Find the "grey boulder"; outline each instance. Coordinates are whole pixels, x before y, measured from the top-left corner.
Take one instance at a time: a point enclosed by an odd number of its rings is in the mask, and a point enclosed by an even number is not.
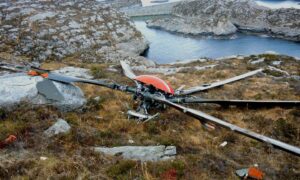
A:
[[[75,86],[70,84],[66,84],[55,82],[53,82],[54,85],[63,98],[59,101],[55,101],[47,98],[43,95],[39,93],[36,86],[39,82],[43,81],[43,78],[39,76],[33,77],[27,75],[23,73],[19,73],[15,74],[0,76],[0,108],[5,108],[9,109],[22,102],[24,102],[35,105],[42,105],[47,104],[52,105],[56,107],[62,111],[71,111],[75,109],[79,108],[85,104],[86,100],[81,89]]]
[[[157,161],[174,159],[176,154],[176,147],[174,146],[168,146],[160,145],[158,146],[124,146],[108,148],[109,147],[96,147],[93,149],[97,152],[99,152],[110,155],[120,155],[124,158],[127,159],[145,161]]]
[[[54,124],[49,128],[45,131],[44,132],[45,135],[49,137],[51,137],[55,135],[68,133],[69,132],[71,128],[69,124],[64,120],[62,119],[58,119],[56,123]]]

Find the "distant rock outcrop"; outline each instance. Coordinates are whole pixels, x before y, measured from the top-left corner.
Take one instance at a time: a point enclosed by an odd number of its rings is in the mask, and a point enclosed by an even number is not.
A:
[[[79,54],[83,61],[92,61],[96,62],[111,61],[118,61],[109,56],[117,57],[121,57],[130,55],[134,56],[141,54],[148,46],[147,42],[139,31],[136,30],[132,22],[123,14],[117,11],[108,4],[92,0],[87,1],[83,0],[51,0],[47,1],[41,0],[35,1],[7,1],[0,4],[0,52],[10,52],[16,56],[21,55],[36,61],[43,61],[47,59],[61,59],[69,55]],[[92,59],[84,54],[92,54]],[[145,59],[137,59],[139,60],[146,61]]]
[[[271,9],[257,5],[254,1],[250,0],[187,0],[176,5],[173,9],[172,13],[174,17],[159,19],[148,21],[148,27],[152,27],[161,28],[170,31],[188,34],[217,35],[225,35],[232,34],[240,30],[244,31],[249,31],[257,33],[264,33],[272,36],[296,41],[300,41],[300,9]]]

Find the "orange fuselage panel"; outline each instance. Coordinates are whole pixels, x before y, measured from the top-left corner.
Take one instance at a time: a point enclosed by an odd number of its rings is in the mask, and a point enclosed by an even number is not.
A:
[[[141,75],[134,78],[134,79],[138,81],[147,85],[151,85],[158,89],[163,91],[169,94],[174,94],[174,90],[170,87],[170,85],[161,79],[155,76],[149,75]]]

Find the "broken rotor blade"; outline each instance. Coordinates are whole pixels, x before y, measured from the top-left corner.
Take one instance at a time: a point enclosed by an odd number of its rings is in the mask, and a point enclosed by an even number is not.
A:
[[[25,71],[21,71],[20,69],[18,69],[15,67],[8,65],[4,64],[0,64],[0,69],[2,69],[16,72],[23,72]]]
[[[68,83],[66,84],[78,82],[79,83],[84,83],[91,84],[117,90],[124,91],[131,93],[135,93],[136,92],[136,88],[135,87],[131,87],[114,83],[110,83],[105,80],[93,80],[80,78],[68,76],[62,75],[55,73],[48,73],[42,77],[47,78],[47,79],[63,83]]]
[[[96,85],[103,86],[107,87],[108,85],[109,84],[104,82],[106,81],[102,80],[92,80],[80,78],[68,76],[63,75],[54,73],[48,73],[47,79],[60,82],[69,84],[70,83],[76,83],[74,82],[85,83],[92,84]]]
[[[300,156],[300,148],[280,141],[271,138],[254,132],[237,126],[233,124],[229,123],[217,118],[197,110],[185,107],[167,100],[163,97],[154,96],[152,95],[148,95],[147,98],[163,103],[183,112],[199,120],[203,120],[228,129],[243,135],[262,142],[273,145],[273,146],[283,150],[290,153]]]
[[[206,90],[221,86],[225,84],[231,83],[237,81],[254,75],[263,71],[263,69],[259,69],[257,70],[251,71],[247,73],[237,76],[224,80],[215,82],[214,83],[202,85],[194,87],[184,90],[179,91],[178,94],[179,95],[187,95],[195,93]]]
[[[23,66],[15,64],[4,63],[0,63],[0,69],[9,70],[9,71],[18,72],[27,72],[30,68],[27,66]]]
[[[222,106],[227,106],[234,105],[240,107],[273,107],[277,106],[282,107],[300,107],[300,101],[296,101],[270,100],[232,100],[212,99],[206,99],[194,97],[187,97],[183,98],[179,98],[169,99],[171,102],[180,103],[201,103],[218,104]]]
[[[68,76],[63,75],[54,73],[48,73],[48,76],[45,77],[51,80],[63,83],[67,83],[67,84],[76,82],[80,82],[81,80],[81,78],[74,77]]]
[[[120,61],[121,66],[123,70],[124,75],[130,79],[134,79],[136,76],[129,65],[124,61]]]
[[[154,114],[156,115],[142,114],[142,113],[131,110],[128,110],[127,112],[128,116],[132,116],[137,118],[141,120],[142,122],[143,120],[143,123],[147,122],[157,117],[158,115],[159,117],[159,113]]]
[[[180,92],[184,89],[185,85],[181,85],[180,87],[175,90],[175,94],[180,94]]]

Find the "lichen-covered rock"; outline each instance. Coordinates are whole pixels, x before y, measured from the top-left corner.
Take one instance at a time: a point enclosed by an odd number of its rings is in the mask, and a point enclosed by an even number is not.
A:
[[[222,1],[218,0],[190,0],[188,1],[182,1],[173,7],[172,14],[176,16],[167,18],[148,21],[148,26],[165,29],[171,31],[189,34],[218,35],[226,35],[235,33],[238,30],[242,30],[269,34],[272,36],[296,41],[300,41],[300,9],[271,9],[260,6],[251,0],[226,0]]]
[[[98,51],[103,49],[110,50],[105,52],[104,56],[110,53],[121,53],[125,52],[135,55],[141,54],[148,46],[147,42],[144,38],[141,33],[136,30],[132,22],[123,14],[112,8],[109,4],[98,2],[95,0],[84,1],[86,0],[51,0],[47,1],[41,0],[35,1],[9,1],[0,4],[0,51],[12,52],[16,55],[26,56],[36,61],[42,61],[48,59],[61,59],[67,56],[75,54],[83,54],[87,51]]]
[[[176,147],[174,146],[167,146],[162,145],[158,146],[123,146],[110,148],[106,147],[96,147],[93,149],[97,152],[101,152],[105,154],[111,155],[115,155],[117,154],[122,156],[123,158],[128,159],[144,161],[156,161],[174,159],[176,154]]]
[[[11,74],[0,76],[0,108],[12,108],[21,102],[25,102],[36,105],[40,105],[47,104],[52,105],[63,111],[70,111],[81,107],[87,102],[80,88],[70,84],[65,84],[57,82],[53,82],[53,83],[62,96],[64,98],[59,101],[55,101],[47,98],[43,95],[39,93],[37,87],[37,83],[43,81],[43,78],[39,76],[31,77],[25,74],[21,73]]]
[[[75,67],[67,66],[69,67],[64,67],[60,69],[53,71],[54,72],[60,74],[62,74],[68,76],[83,78],[87,79],[91,79],[94,77],[90,74],[90,70],[88,69]]]

